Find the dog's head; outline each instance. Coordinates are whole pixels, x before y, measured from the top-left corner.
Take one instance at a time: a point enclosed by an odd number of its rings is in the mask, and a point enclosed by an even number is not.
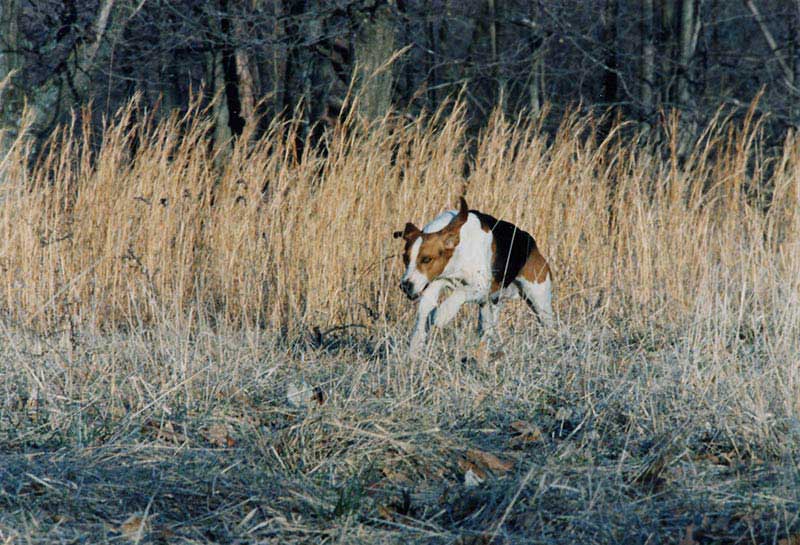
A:
[[[460,229],[467,220],[468,214],[468,208],[465,200],[461,197],[459,213],[443,229],[429,233],[423,232],[411,223],[407,223],[404,230],[395,232],[393,237],[405,239],[405,247],[403,258],[406,270],[399,287],[412,300],[416,299],[432,281],[442,273],[453,254],[460,241]]]

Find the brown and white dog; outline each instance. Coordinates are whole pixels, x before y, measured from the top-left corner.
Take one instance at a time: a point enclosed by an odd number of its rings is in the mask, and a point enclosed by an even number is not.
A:
[[[405,239],[404,263],[407,267],[399,287],[412,300],[419,299],[417,322],[412,336],[410,351],[412,356],[419,355],[424,346],[428,330],[432,326],[442,327],[454,318],[461,305],[468,302],[478,303],[480,309],[478,330],[482,339],[495,327],[501,300],[522,297],[534,311],[542,324],[549,326],[553,323],[550,269],[530,234],[510,223],[468,208],[465,200],[460,198],[460,211],[453,210],[444,212],[420,230],[411,223],[407,223],[404,230],[395,232],[393,237]],[[453,292],[439,305],[439,299],[442,288],[450,288]]]

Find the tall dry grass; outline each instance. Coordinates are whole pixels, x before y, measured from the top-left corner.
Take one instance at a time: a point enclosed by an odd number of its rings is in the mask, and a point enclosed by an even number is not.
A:
[[[689,157],[677,157],[677,119],[664,122],[660,147],[647,146],[643,136],[616,126],[604,140],[597,137],[598,119],[567,114],[552,139],[541,131],[541,119],[509,119],[497,114],[480,136],[473,161],[470,157],[462,109],[412,121],[391,115],[367,127],[352,121],[327,133],[327,154],[307,146],[298,158],[294,123],[275,122],[262,139],[241,138],[228,153],[213,148],[210,116],[198,109],[158,122],[133,103],[107,124],[101,135],[93,135],[88,114],[54,133],[33,165],[29,143],[21,135],[3,160],[0,217],[0,302],[16,318],[40,326],[52,325],[70,315],[73,321],[101,324],[149,322],[160,316],[209,314],[217,321],[258,324],[282,330],[302,325],[373,324],[394,319],[408,309],[395,286],[399,274],[398,243],[389,235],[406,221],[422,223],[453,203],[464,190],[471,205],[531,230],[557,273],[557,308],[562,315],[595,316],[599,308],[604,319],[671,323],[721,318],[737,330],[761,331],[766,321],[778,321],[782,338],[798,337],[799,219],[800,150],[796,136],[787,136],[781,153],[765,158],[757,120],[750,114],[742,124],[720,116],[711,123]],[[461,177],[467,162],[471,174]]]

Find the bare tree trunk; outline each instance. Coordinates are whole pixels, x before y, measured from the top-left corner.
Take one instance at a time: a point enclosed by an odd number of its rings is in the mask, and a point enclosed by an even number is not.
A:
[[[20,58],[17,52],[19,48],[19,21],[21,13],[20,0],[1,0],[0,5],[0,129],[14,128],[21,114],[22,103],[21,98],[15,88],[12,79],[21,66]]]
[[[394,37],[394,29],[391,18],[391,9],[387,4],[377,8],[371,16],[364,18],[361,22],[361,28],[357,37],[355,54],[357,66],[358,112],[368,119],[373,119],[383,116],[391,108],[392,88],[393,80],[391,66],[386,65],[393,52],[395,42]]]
[[[281,113],[285,106],[284,98],[285,92],[287,56],[284,48],[275,45],[271,49],[271,53],[269,64],[263,68],[262,74],[269,74],[271,79],[272,107],[272,114],[277,115]],[[283,19],[285,12],[284,4],[282,0],[275,0],[271,3],[273,12],[272,13],[274,24],[272,35],[273,44],[281,44],[285,42],[286,37],[285,26]]]
[[[546,55],[545,42],[540,24],[534,18],[536,15],[534,10],[530,10],[529,14],[530,15],[514,22],[529,29],[528,41],[531,49],[531,67],[527,83],[529,91],[529,102],[532,113],[538,113],[541,109],[545,99],[545,59]]]
[[[96,67],[98,54],[107,32],[112,16],[115,0],[103,0],[100,5],[91,27],[91,39],[74,49],[64,66],[75,68],[72,72],[61,71],[54,73],[50,78],[28,94],[27,99],[34,112],[33,127],[40,137],[44,136],[48,133],[59,118],[63,100],[67,88],[72,91],[73,99],[73,104],[80,104],[88,98],[92,73]]]
[[[221,51],[216,51],[209,54],[208,70],[211,77],[211,86],[214,97],[213,113],[215,122],[214,141],[217,148],[230,145],[232,135],[230,125],[230,115],[226,93],[225,71],[223,59],[223,55]]]
[[[793,58],[793,76],[794,74],[793,82],[797,88],[800,84],[800,0],[795,0],[795,11],[793,19],[793,39],[795,44],[795,48]]]
[[[251,62],[250,57],[246,51],[240,45],[234,49],[234,59],[237,79],[240,104],[240,114],[244,121],[245,125],[250,126],[256,122],[256,91],[258,87],[256,81],[257,72],[255,65]],[[235,34],[237,37],[237,43],[241,43],[246,35],[246,31],[240,21],[235,24]]]
[[[544,86],[545,88],[544,73],[544,62],[545,54],[544,47],[540,46],[534,53],[532,59],[529,88],[530,98],[530,106],[531,110],[534,114],[538,114],[544,104],[545,99]]]
[[[435,110],[437,106],[452,95],[458,89],[453,83],[459,81],[462,76],[463,65],[461,63],[441,62],[437,59],[430,56],[431,60],[430,67],[430,85],[436,88],[430,106],[430,110]],[[444,0],[445,16],[436,25],[430,23],[431,33],[431,49],[445,57],[449,57],[453,54],[451,49],[448,49],[448,43],[451,37],[449,25],[454,20],[453,6],[457,4],[457,0]]]
[[[75,101],[81,103],[87,99],[91,73],[96,64],[98,53],[106,35],[114,6],[115,0],[102,0],[97,15],[92,26],[93,39],[84,47],[76,51],[73,58],[75,69],[72,79],[72,89],[75,94]]]
[[[745,6],[749,9],[758,25],[767,44],[775,59],[778,63],[783,73],[784,81],[789,89],[796,93],[797,90],[794,84],[794,72],[782,55],[780,48],[756,5],[753,0],[744,0]]]
[[[440,103],[440,96],[443,96],[446,91],[440,91],[438,87],[441,82],[439,75],[438,62],[433,53],[425,56],[426,71],[427,105],[430,110],[436,110],[436,105]],[[437,29],[433,17],[425,23],[425,33],[427,41],[427,48],[436,53],[440,52],[439,43],[443,41],[441,38],[443,33],[441,29]],[[443,25],[446,23],[440,22],[439,24]]]
[[[800,0],[795,0],[795,8],[793,16],[791,20],[791,38],[792,48],[791,52],[792,72],[792,84],[795,89],[800,88]],[[800,100],[795,99],[791,101],[790,113],[791,121],[796,127],[800,122]]]
[[[641,74],[641,85],[640,90],[643,124],[649,128],[654,110],[655,63],[654,11],[653,4],[653,0],[641,0],[641,25],[642,47]]]
[[[616,104],[618,95],[618,66],[617,53],[618,23],[619,7],[618,0],[606,0],[604,10],[602,15],[603,19],[603,23],[602,42],[606,52],[605,57],[605,67],[603,79],[602,101],[607,106]]]
[[[674,2],[679,0],[661,0],[658,4],[660,8],[660,22],[658,34],[658,44],[660,48],[659,56],[661,60],[660,67],[661,80],[658,89],[660,96],[656,101],[662,103],[672,103],[674,99],[674,84],[676,49],[676,29],[675,6]]]
[[[681,0],[681,11],[679,45],[678,92],[678,101],[681,107],[686,108],[689,106],[691,100],[690,83],[690,72],[691,64],[694,53],[694,36],[696,28],[696,15],[694,12],[694,0]]]
[[[497,24],[498,14],[495,0],[487,0],[488,13],[490,20],[489,27],[490,49],[491,75],[496,85],[496,102],[501,108],[505,108],[505,82],[500,67],[500,61],[498,53]]]
[[[699,15],[695,10],[695,0],[681,0],[680,9],[680,20],[678,44],[677,103],[682,110],[678,153],[680,157],[686,156],[693,145],[695,135],[697,131],[697,113],[694,108],[695,104],[691,86],[693,73],[692,68],[700,25]]]

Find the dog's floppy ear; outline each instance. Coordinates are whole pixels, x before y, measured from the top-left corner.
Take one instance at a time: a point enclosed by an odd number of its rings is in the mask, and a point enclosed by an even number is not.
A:
[[[396,231],[392,234],[394,238],[404,238],[405,240],[409,240],[417,236],[422,233],[415,225],[409,222],[405,226],[404,231]]]

